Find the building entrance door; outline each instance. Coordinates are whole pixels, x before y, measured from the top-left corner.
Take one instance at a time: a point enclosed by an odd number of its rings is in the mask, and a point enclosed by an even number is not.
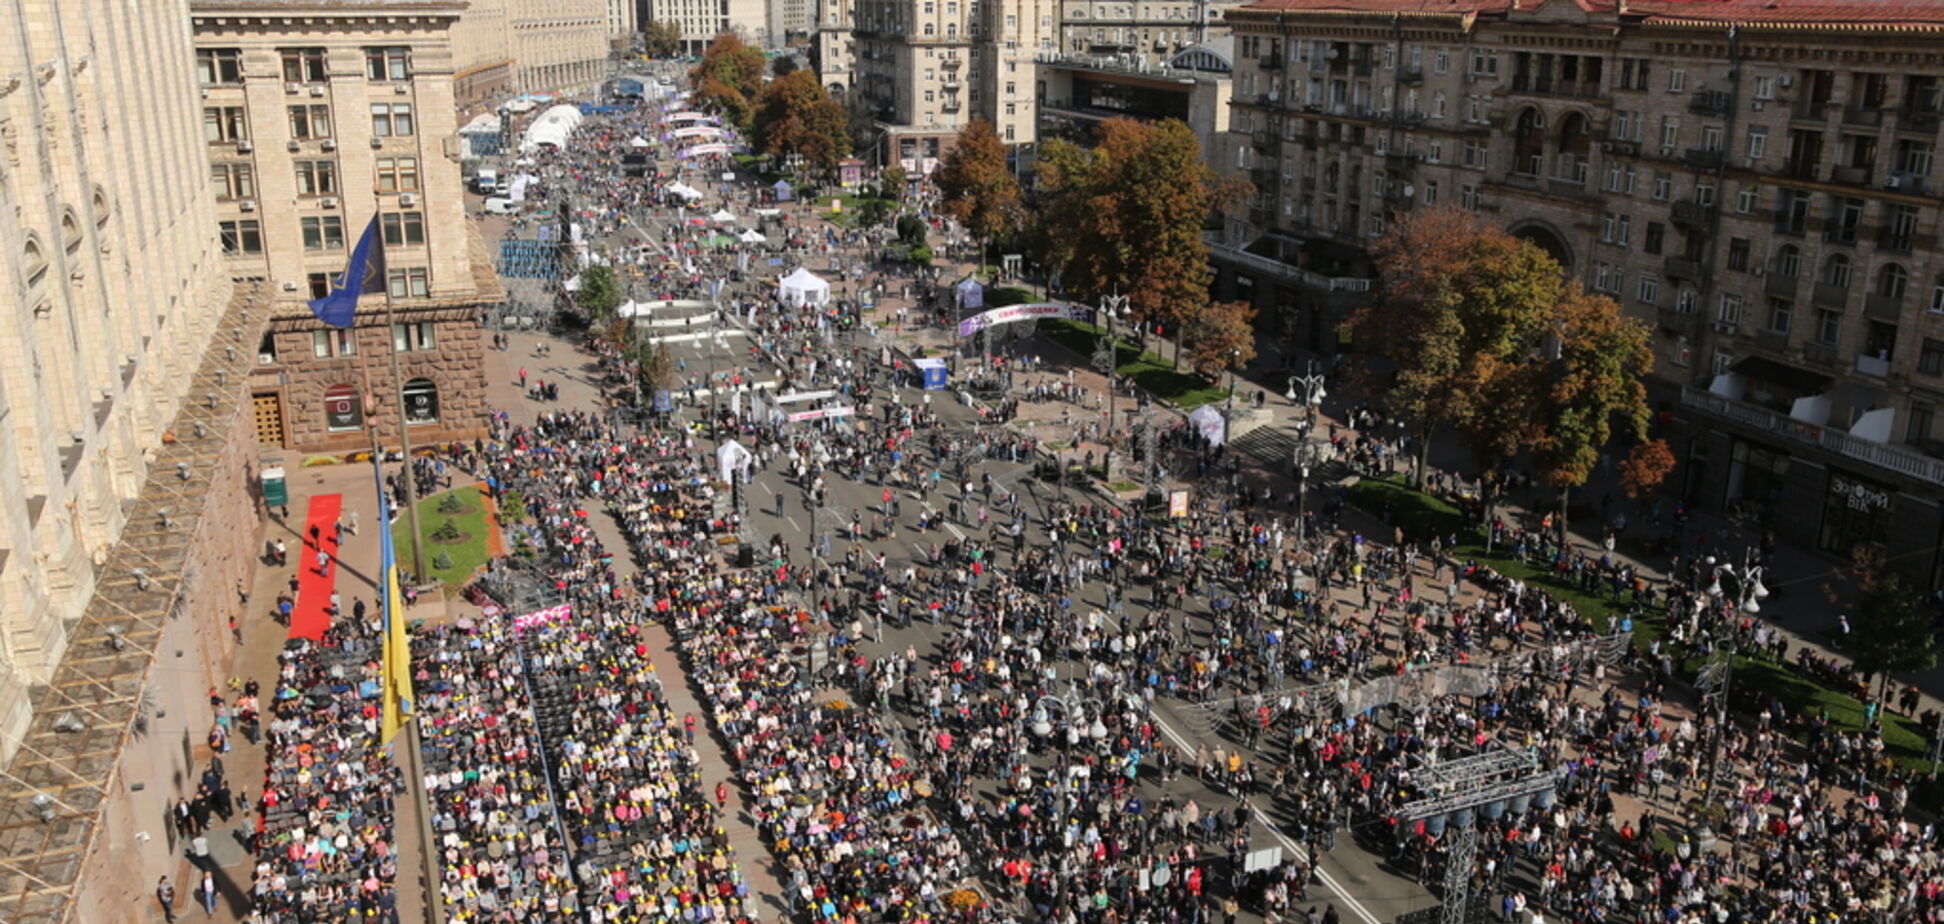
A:
[[[274,393],[253,395],[255,429],[259,443],[284,448],[285,437],[280,394]]]

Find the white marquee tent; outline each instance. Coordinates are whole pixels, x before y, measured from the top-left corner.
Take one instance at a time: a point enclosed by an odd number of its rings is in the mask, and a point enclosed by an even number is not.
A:
[[[577,106],[567,105],[557,105],[545,111],[527,129],[520,148],[523,153],[536,150],[543,146],[550,146],[556,149],[563,148],[572,132],[580,123],[583,117]]]
[[[822,306],[828,302],[830,295],[829,284],[803,267],[799,267],[780,281],[779,298],[784,304],[792,307],[804,304]]]
[[[747,229],[738,236],[739,240],[745,243],[761,243],[767,240],[765,236],[759,232],[753,229]]]
[[[732,224],[736,222],[736,216],[725,209],[719,209],[710,216],[711,220],[719,224]]]
[[[702,198],[703,194],[698,190],[678,181],[666,187],[666,191],[672,194],[680,196],[685,199],[693,200]]]

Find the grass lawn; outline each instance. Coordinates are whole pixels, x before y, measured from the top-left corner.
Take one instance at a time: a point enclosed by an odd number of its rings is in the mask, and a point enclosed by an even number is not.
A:
[[[1460,511],[1447,501],[1419,492],[1396,480],[1364,479],[1349,489],[1351,503],[1402,527],[1410,538],[1458,534],[1457,560],[1473,560],[1565,600],[1604,631],[1631,608],[1627,604],[1610,602],[1604,595],[1589,595],[1555,579],[1549,571],[1498,553],[1486,554],[1479,531],[1466,525]],[[1737,656],[1730,695],[1738,710],[1753,712],[1766,707],[1770,700],[1780,700],[1791,714],[1810,720],[1826,715],[1833,726],[1847,730],[1863,729],[1867,724],[1865,704],[1849,693],[1827,688],[1768,658]],[[1916,720],[1883,710],[1880,714],[1886,751],[1893,761],[1908,770],[1929,771],[1929,737]],[[1665,634],[1667,628],[1658,617],[1634,619],[1633,637],[1636,646],[1644,649]],[[1913,802],[1937,810],[1944,807],[1944,785],[1918,780],[1912,787]],[[1685,659],[1679,673],[1690,678],[1703,665],[1701,657]]]
[[[1038,301],[1039,297],[1029,289],[1013,286],[986,289],[983,295],[985,308],[997,308]]]
[[[896,200],[864,196],[848,193],[840,194],[820,196],[816,201],[816,212],[829,220],[850,227],[856,226],[859,209],[871,202],[884,202],[885,213],[887,217],[896,213]],[[831,213],[832,202],[842,202],[842,210],[838,213]]]
[[[1226,399],[1229,393],[1226,387],[1210,382],[1193,373],[1175,370],[1170,362],[1155,353],[1141,351],[1138,343],[1121,337],[1116,344],[1116,366],[1119,374],[1157,397],[1188,409]],[[1096,325],[1062,319],[1040,321],[1039,330],[1053,340],[1078,354],[1085,360],[1091,358],[1101,335],[1101,328]]]
[[[768,169],[764,165],[769,161],[766,156],[746,153],[734,155],[734,159],[740,167],[756,175],[761,183],[772,186],[776,181],[786,178],[786,174]]]
[[[425,561],[430,580],[439,580],[450,592],[465,584],[488,559],[489,530],[497,528],[488,518],[478,485],[469,485],[421,499],[417,505],[423,536]],[[402,569],[409,571],[412,565],[409,517],[400,516],[393,525],[393,538]],[[463,536],[457,541],[444,541],[437,536],[448,522]],[[465,512],[448,514],[439,508],[451,497],[465,507]],[[452,567],[439,567],[440,562],[448,562]]]

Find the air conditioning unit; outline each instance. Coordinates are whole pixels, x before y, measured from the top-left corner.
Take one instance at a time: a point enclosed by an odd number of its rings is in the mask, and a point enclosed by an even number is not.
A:
[[[323,197],[318,200],[320,207],[327,209],[333,209],[337,208],[339,203],[337,197]]]
[[[1660,155],[1664,157],[1669,157],[1673,156],[1675,149],[1671,146],[1662,146],[1660,150]]]
[[[256,210],[256,204],[254,200],[241,200],[238,204],[241,211],[249,212]]]
[[[1615,152],[1616,145],[1611,142],[1601,142],[1601,149],[1602,153],[1611,154]]]
[[[289,94],[296,94],[301,92],[303,88],[301,84],[293,82],[286,84],[286,92]]]
[[[1752,275],[1759,278],[1765,276],[1766,272],[1766,266],[1763,264],[1756,264],[1752,269]]]
[[[239,139],[236,143],[238,151],[242,153],[250,153],[253,149],[253,145],[251,141],[247,139]]]
[[[373,148],[377,148],[381,147],[383,140],[380,136],[373,136],[370,140],[370,146]]]
[[[1712,330],[1717,333],[1733,335],[1736,332],[1737,324],[1731,321],[1726,321],[1718,320],[1711,323]]]
[[[1784,75],[1778,78],[1778,85],[1782,88],[1789,88],[1793,86],[1794,80],[1793,75]]]
[[[312,86],[310,89],[310,95],[313,97],[321,97],[325,96],[325,88],[320,85],[318,86]]]
[[[287,150],[294,152],[299,151],[301,146],[299,141],[295,139],[287,141]]]
[[[293,281],[286,281],[281,285],[284,291],[294,292],[298,290],[298,284]]]
[[[210,95],[209,89],[205,87],[200,90],[201,98],[207,99]]]
[[[1753,111],[1764,111],[1766,103],[1762,100],[1756,100],[1752,102],[1752,107]]]
[[[324,151],[335,151],[337,147],[337,142],[333,139],[326,139],[322,141],[321,147]]]
[[[399,95],[407,95],[410,91],[410,85],[401,83],[394,86],[394,92]]]
[[[399,205],[405,207],[411,207],[416,205],[416,195],[412,193],[401,193],[398,198]]]

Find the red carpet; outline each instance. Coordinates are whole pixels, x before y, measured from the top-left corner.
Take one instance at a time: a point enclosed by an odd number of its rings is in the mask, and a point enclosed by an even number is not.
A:
[[[305,637],[319,642],[331,623],[330,601],[338,568],[334,526],[342,506],[342,496],[338,494],[314,496],[309,502],[305,527],[301,536],[303,550],[297,561],[299,572],[299,589],[289,628],[289,638]],[[317,567],[318,545],[311,539],[314,534],[329,555],[325,571],[320,573]]]

